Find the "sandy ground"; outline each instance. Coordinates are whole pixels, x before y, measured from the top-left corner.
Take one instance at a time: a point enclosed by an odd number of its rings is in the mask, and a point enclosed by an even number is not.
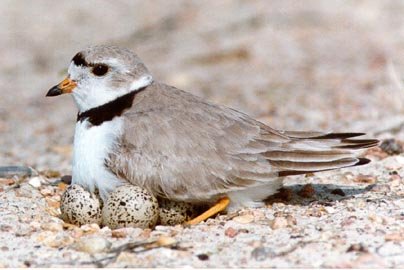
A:
[[[404,71],[404,3],[400,1],[88,1],[71,1],[57,4],[49,0],[30,1],[0,1],[0,85],[0,166],[23,165],[33,168],[40,176],[0,178],[0,267],[48,266],[217,267],[404,267],[404,155],[380,149],[364,153],[375,162],[363,167],[285,179],[289,196],[270,200],[266,208],[244,209],[238,213],[222,215],[196,226],[158,227],[154,230],[126,229],[116,231],[91,225],[79,227],[66,226],[58,217],[58,201],[65,186],[60,183],[60,175],[70,174],[71,150],[76,111],[70,96],[48,99],[44,97],[48,89],[62,79],[69,61],[76,52],[90,44],[116,44],[133,49],[145,62],[156,78],[216,102],[241,110],[278,129],[303,130],[364,131],[380,139],[394,138],[399,146],[403,138],[404,89],[402,82]],[[158,240],[152,243],[140,244],[133,248],[135,242]]]

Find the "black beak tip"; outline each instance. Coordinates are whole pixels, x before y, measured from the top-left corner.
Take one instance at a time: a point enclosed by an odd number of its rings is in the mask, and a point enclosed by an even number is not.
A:
[[[48,97],[57,96],[62,94],[62,92],[58,86],[57,85],[53,87],[47,92],[46,97]]]

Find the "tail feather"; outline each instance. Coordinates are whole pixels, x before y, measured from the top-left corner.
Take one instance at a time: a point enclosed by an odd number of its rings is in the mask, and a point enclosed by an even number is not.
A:
[[[365,134],[363,133],[330,133],[326,134],[317,132],[283,132],[292,140],[284,144],[284,147],[277,147],[262,154],[280,176],[303,174],[362,165],[369,163],[369,159],[356,157],[355,151],[372,147],[378,145],[379,141],[374,139],[351,139]]]
[[[314,132],[310,132],[302,131],[304,132],[298,131],[285,131],[284,134],[291,138],[306,139],[344,139],[356,137],[361,136],[366,134],[364,133],[330,133]]]
[[[369,148],[378,145],[379,141],[374,139],[355,140],[345,139],[343,140],[342,140],[340,145],[334,146],[334,148],[347,149],[356,149]]]
[[[325,171],[331,170],[336,168],[326,168],[328,169],[316,170],[282,170],[278,172],[278,176],[282,177],[287,176],[294,175],[298,175],[311,173]],[[370,161],[369,159],[365,158],[357,158],[357,162],[353,164],[345,166],[339,167],[337,168],[343,168],[357,166],[368,164]]]

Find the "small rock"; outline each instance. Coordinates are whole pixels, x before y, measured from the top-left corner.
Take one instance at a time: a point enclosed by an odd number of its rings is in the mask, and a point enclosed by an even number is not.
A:
[[[297,222],[295,217],[291,215],[287,215],[286,217],[287,223],[288,226],[292,226],[297,225]]]
[[[115,238],[125,238],[128,234],[126,229],[128,228],[119,228],[121,229],[112,230],[111,232],[111,236]]]
[[[42,182],[42,178],[38,176],[39,177],[34,177],[29,180],[28,182],[31,186],[35,188],[39,188],[41,186]]]
[[[165,246],[169,246],[175,244],[176,242],[176,240],[174,238],[162,235],[162,237],[161,235],[157,241],[157,244],[161,247]]]
[[[355,222],[358,218],[355,216],[350,216],[346,218],[341,222],[341,226],[344,227],[349,226],[355,223]]]
[[[370,221],[371,220],[372,222],[381,224],[383,222],[383,218],[373,213],[371,215],[370,213],[368,217]]]
[[[274,230],[287,227],[288,226],[288,222],[286,218],[284,217],[275,217],[273,221],[272,220],[270,227]]]
[[[48,186],[46,187],[41,189],[40,192],[43,196],[52,196],[54,194],[54,190],[50,187]]]
[[[385,240],[388,241],[394,241],[399,242],[404,241],[404,230],[400,231],[402,232],[396,232],[390,233],[385,235]]]
[[[11,225],[1,224],[0,225],[0,231],[5,232],[10,232],[13,228]]]
[[[233,217],[233,221],[243,224],[245,224],[250,223],[254,221],[254,216],[249,214],[246,215],[238,216],[234,218]]]
[[[338,188],[334,189],[331,191],[331,194],[342,196],[345,196],[346,195],[344,191],[342,189]]]
[[[72,181],[72,176],[70,175],[65,175],[61,177],[61,182],[66,183],[64,184],[70,185]]]
[[[92,224],[85,224],[80,227],[80,228],[84,233],[89,234],[95,233],[99,231],[100,230],[100,226],[99,225],[95,223],[90,223]]]
[[[59,223],[53,222],[49,223],[45,223],[41,225],[41,227],[43,230],[56,232],[61,231],[63,231],[63,225]]]
[[[235,229],[231,227],[227,228],[225,231],[225,235],[231,238],[233,238],[238,234],[238,230]]]
[[[289,201],[292,199],[293,195],[293,191],[292,189],[283,187],[284,188],[280,188],[277,193],[274,194],[266,199],[266,202],[268,202],[271,204],[276,203],[274,202]]]
[[[18,225],[16,232],[15,231],[15,236],[19,237],[23,236],[27,236],[31,235],[33,231],[31,227],[23,225],[19,226]]]
[[[117,258],[116,261],[118,264],[131,265],[129,266],[138,265],[142,265],[143,261],[137,254],[135,254],[127,252],[121,252]]]
[[[329,206],[325,206],[324,209],[325,209],[327,213],[331,214],[335,213],[336,209],[335,211],[335,208]]]
[[[302,189],[298,192],[298,195],[304,198],[312,198],[314,196],[315,192],[315,190],[311,184],[307,184],[305,185],[304,185]]]
[[[402,247],[401,243],[394,242],[392,241],[387,241],[389,242],[385,242],[382,246],[378,248],[378,254],[383,257],[398,256],[402,256]]]
[[[206,254],[198,254],[197,256],[199,260],[204,261],[209,260],[209,256]]]
[[[360,243],[358,244],[353,244],[348,248],[346,252],[368,252],[367,248],[362,244]]]
[[[87,238],[81,238],[74,246],[74,248],[78,251],[85,252],[90,254],[94,254],[107,251],[110,249],[112,244],[107,240],[101,237],[89,237]]]
[[[389,185],[385,184],[377,184],[371,187],[373,188],[369,189],[374,192],[386,193],[391,191],[391,189]]]
[[[49,231],[43,231],[37,235],[37,241],[38,241],[49,247],[56,248],[64,247],[72,244],[74,241],[73,237],[69,236],[70,235],[65,235],[59,232],[58,233]]]
[[[40,230],[42,225],[41,223],[36,221],[33,221],[29,223],[30,226],[32,230],[37,231],[39,231]]]
[[[60,172],[53,170],[47,170],[40,173],[45,176],[47,178],[57,178],[61,176]]]
[[[269,248],[260,246],[262,247],[256,247],[251,253],[251,257],[257,261],[263,261],[274,256],[275,256],[275,254],[273,250]]]
[[[376,183],[376,177],[372,175],[366,175],[360,174],[355,178],[352,180],[357,183],[372,184]]]
[[[403,152],[403,148],[401,144],[397,143],[399,142],[393,138],[389,139],[383,140],[381,144],[380,143],[380,148],[389,155],[397,155],[402,153]]]
[[[0,178],[0,185],[9,186],[10,186],[16,183],[17,182],[13,179],[5,178]]]

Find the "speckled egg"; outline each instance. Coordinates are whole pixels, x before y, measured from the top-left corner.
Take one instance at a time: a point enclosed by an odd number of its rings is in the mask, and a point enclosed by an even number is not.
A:
[[[84,224],[94,223],[101,224],[101,216],[102,202],[98,196],[87,191],[79,185],[70,185],[63,194],[61,198],[61,203],[60,207],[61,211],[61,217],[65,222],[80,226]]]
[[[172,201],[167,199],[159,198],[159,224],[164,225],[168,225],[173,226],[171,225],[181,224],[197,216],[201,211],[201,207],[196,205],[184,202]]]
[[[110,194],[102,211],[102,224],[114,229],[126,227],[151,228],[155,226],[158,218],[158,211],[159,207],[157,199],[146,190],[140,187],[132,185],[125,185],[119,187],[112,192]]]

